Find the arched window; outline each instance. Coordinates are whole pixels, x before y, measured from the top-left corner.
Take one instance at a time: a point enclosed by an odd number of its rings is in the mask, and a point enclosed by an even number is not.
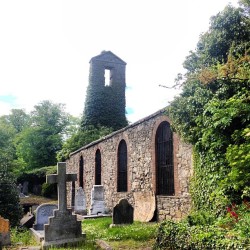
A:
[[[173,155],[173,136],[172,132],[170,128],[170,124],[166,121],[163,121],[159,126],[156,133],[155,143],[156,161],[156,193],[159,195],[174,195],[174,178]]]
[[[83,189],[83,179],[84,165],[83,157],[81,155],[79,163],[79,187],[82,187]]]
[[[95,185],[101,185],[101,154],[99,148],[96,152],[95,159]]]
[[[119,145],[118,150],[118,165],[117,182],[117,192],[127,192],[127,146],[125,140],[122,140]]]

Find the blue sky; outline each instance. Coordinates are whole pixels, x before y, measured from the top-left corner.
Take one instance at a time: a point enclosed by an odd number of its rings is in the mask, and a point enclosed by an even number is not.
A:
[[[209,24],[209,18],[222,10],[231,1],[227,0],[177,0],[173,1],[159,0],[92,0],[86,1],[42,0],[9,0],[0,2],[0,115],[8,114],[11,108],[22,108],[28,112],[42,100],[49,100],[66,104],[67,111],[76,116],[80,115],[83,110],[85,94],[88,82],[89,60],[104,50],[110,50],[127,63],[126,74],[127,89],[126,94],[126,101],[129,121],[133,122],[146,116],[166,106],[179,92],[172,89],[160,88],[159,84],[172,86],[178,73],[183,72],[182,64],[190,50],[194,50],[201,33],[207,31]],[[232,0],[231,3],[236,6],[238,1]]]

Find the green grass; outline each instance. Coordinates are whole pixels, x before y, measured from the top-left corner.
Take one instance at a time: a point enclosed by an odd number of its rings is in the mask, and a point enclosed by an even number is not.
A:
[[[119,227],[114,227],[110,228],[110,224],[112,224],[112,218],[99,218],[97,219],[87,219],[82,222],[82,228],[84,233],[85,231],[88,241],[94,241],[97,239],[101,239],[105,241],[109,244],[116,249],[116,247],[122,248],[137,249],[142,248],[146,246],[152,246],[155,238],[158,227],[158,223],[147,223],[135,222],[132,224]]]
[[[50,248],[50,250],[71,249],[79,250],[83,249],[90,250],[98,249],[96,244],[96,240],[99,239],[103,240],[109,244],[114,249],[142,249],[148,246],[152,246],[155,238],[158,225],[157,223],[147,223],[135,222],[132,224],[119,227],[114,227],[110,228],[110,224],[112,224],[112,218],[106,217],[107,218],[87,219],[82,222],[82,230],[86,235],[86,240],[85,242],[74,247],[54,248]],[[24,229],[20,230],[20,229],[13,228],[11,231],[11,240],[13,248],[18,245],[19,246],[37,246],[39,245],[33,238],[28,230]]]

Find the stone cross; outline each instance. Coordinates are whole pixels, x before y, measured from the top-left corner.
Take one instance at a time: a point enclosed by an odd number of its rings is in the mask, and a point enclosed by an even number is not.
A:
[[[66,174],[66,163],[64,162],[59,162],[57,165],[57,174],[47,175],[46,178],[46,182],[49,183],[57,183],[58,191],[58,205],[59,211],[64,212],[68,211],[67,210],[66,188],[66,182],[75,181],[77,180],[77,174]]]

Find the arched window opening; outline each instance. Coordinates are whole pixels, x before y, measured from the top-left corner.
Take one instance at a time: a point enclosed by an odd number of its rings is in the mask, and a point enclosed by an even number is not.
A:
[[[119,145],[118,150],[118,165],[117,182],[117,192],[127,192],[127,146],[125,140],[122,140]]]
[[[83,189],[83,179],[84,165],[83,157],[81,155],[79,165],[79,187],[82,187]]]
[[[96,152],[95,161],[95,185],[101,185],[101,154],[99,148]]]
[[[159,195],[170,195],[168,196],[174,195],[174,177],[173,154],[173,135],[168,122],[164,121],[159,126],[156,133],[155,143],[156,161],[156,193]]]

